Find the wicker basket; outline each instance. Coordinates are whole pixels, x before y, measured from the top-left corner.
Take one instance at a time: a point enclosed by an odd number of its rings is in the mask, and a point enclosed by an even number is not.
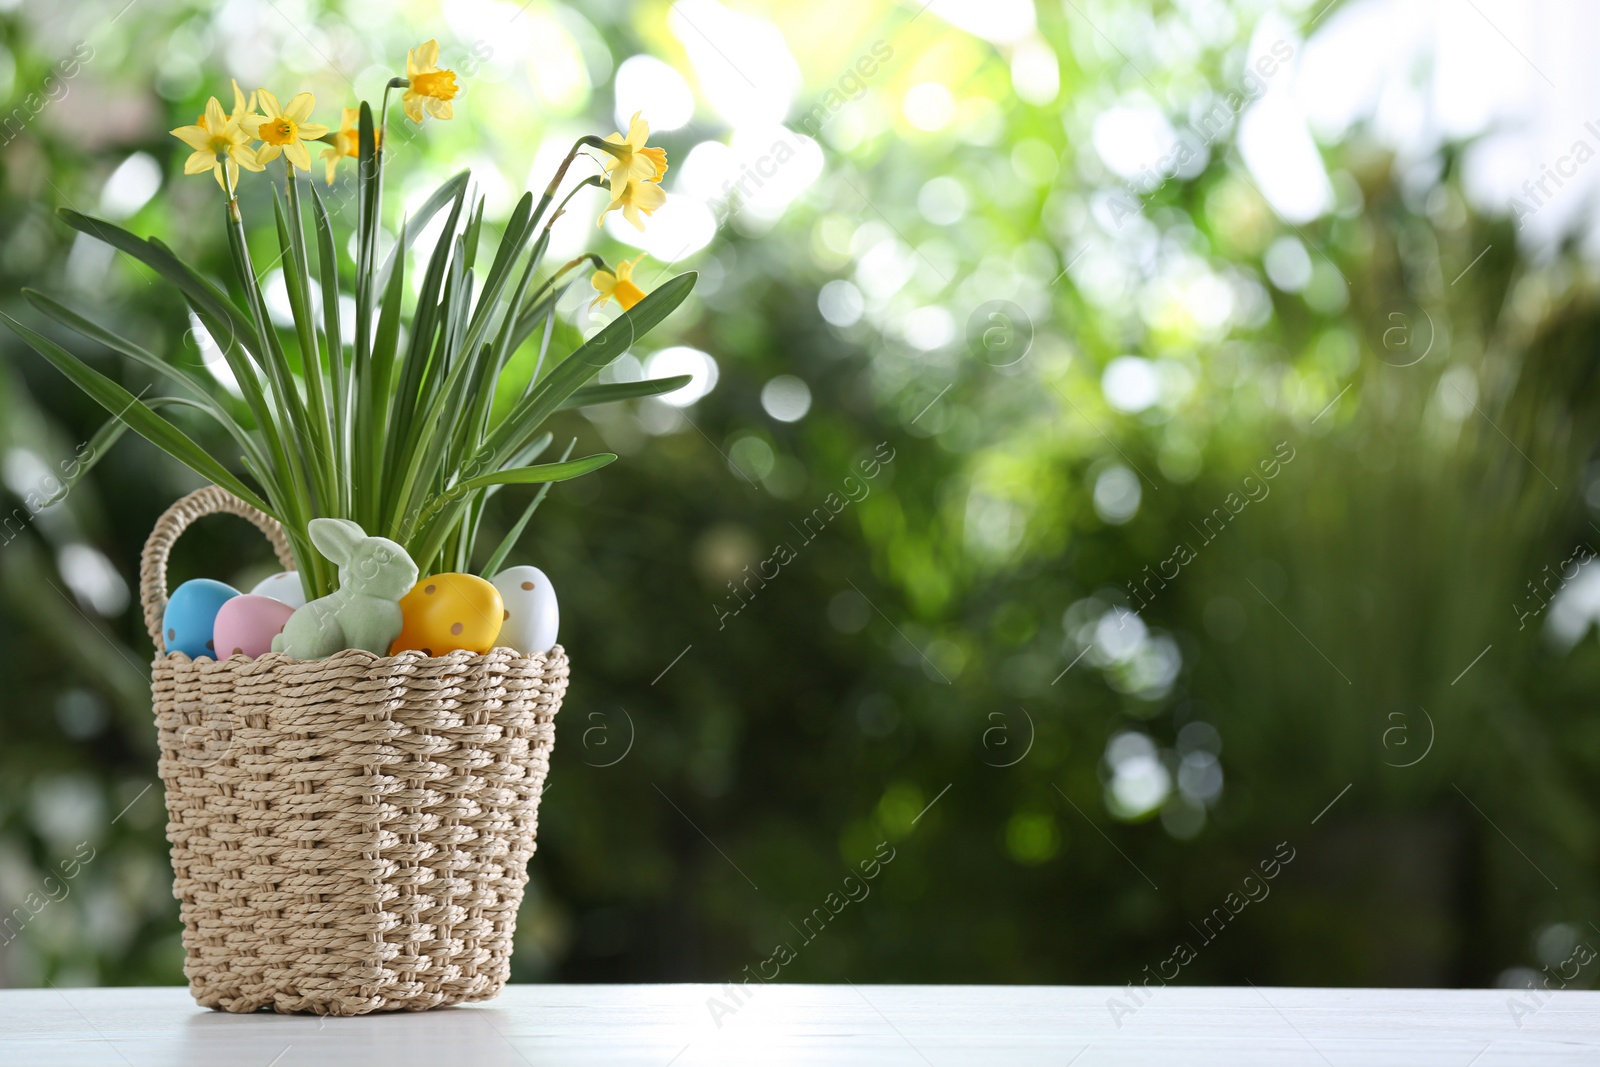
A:
[[[388,658],[353,649],[319,661],[297,661],[279,654],[215,661],[165,653],[162,630],[168,553],[180,533],[197,517],[222,512],[247,518],[265,533],[286,569],[294,566],[282,529],[274,520],[214,486],[183,498],[162,516],[145,547],[141,571],[142,604],[155,647],[152,688],[175,882],[183,922],[189,990],[201,1005],[239,1013],[262,1009],[348,1015],[486,1000],[497,995],[507,980],[516,919],[536,838],[537,808],[554,739],[554,719],[567,685],[568,664],[562,648],[528,658],[506,648],[429,658],[415,651]]]

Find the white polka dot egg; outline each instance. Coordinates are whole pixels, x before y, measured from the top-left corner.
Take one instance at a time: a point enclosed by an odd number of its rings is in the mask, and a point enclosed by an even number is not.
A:
[[[504,617],[496,644],[513,649],[525,655],[547,652],[556,644],[559,625],[559,611],[557,599],[550,582],[542,570],[536,567],[523,565],[510,568],[499,573],[492,581],[503,602]]]

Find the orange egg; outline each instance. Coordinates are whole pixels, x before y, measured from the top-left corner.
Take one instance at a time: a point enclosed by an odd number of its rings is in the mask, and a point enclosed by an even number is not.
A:
[[[468,574],[446,573],[421,579],[399,602],[403,619],[402,631],[390,647],[391,656],[406,650],[419,650],[430,656],[441,656],[458,649],[482,654],[493,647],[504,618],[504,605],[500,593],[488,580]]]

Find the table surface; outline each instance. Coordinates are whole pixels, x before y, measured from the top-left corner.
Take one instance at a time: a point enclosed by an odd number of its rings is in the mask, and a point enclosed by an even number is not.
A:
[[[1257,987],[1156,989],[1137,1002],[1126,989],[1107,987],[774,985],[737,1000],[723,987],[704,985],[522,985],[483,1005],[351,1018],[225,1014],[198,1008],[182,988],[0,990],[0,1064],[16,1067],[92,1064],[275,1067],[361,1064],[496,1067],[641,1064],[649,1067],[786,1063],[905,1065],[1031,1064],[1078,1067],[1170,1064],[1452,1067],[1600,1063],[1600,991],[1318,989]]]

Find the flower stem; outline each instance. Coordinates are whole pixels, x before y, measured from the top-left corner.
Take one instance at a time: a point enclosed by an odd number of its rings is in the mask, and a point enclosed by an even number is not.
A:
[[[538,225],[544,213],[554,198],[570,166],[584,147],[599,148],[619,157],[623,147],[615,145],[593,135],[580,138],[562,162],[543,194],[531,217],[530,227]]]
[[[545,225],[545,231],[550,230],[554,223],[565,211],[567,205],[578,192],[587,187],[599,187],[605,185],[605,178],[601,175],[592,175],[575,186],[562,200]]]

